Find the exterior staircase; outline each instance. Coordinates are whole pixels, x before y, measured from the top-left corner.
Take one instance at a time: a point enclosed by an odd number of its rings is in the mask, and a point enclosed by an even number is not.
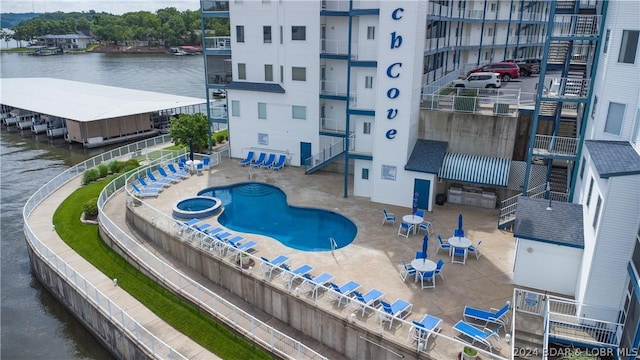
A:
[[[342,156],[346,151],[345,146],[346,140],[342,139],[337,142],[328,146],[318,153],[313,155],[305,161],[305,174],[311,174],[324,167]]]
[[[551,65],[561,65],[565,63],[568,51],[569,51],[569,41],[565,40],[552,40],[549,49],[549,54],[547,59],[547,63]]]
[[[520,312],[516,312],[514,328],[515,330],[514,346],[516,350],[514,353],[514,359],[541,360],[543,354],[544,320],[541,316]]]
[[[567,193],[568,183],[568,171],[566,167],[556,166],[552,166],[549,182],[551,192]]]

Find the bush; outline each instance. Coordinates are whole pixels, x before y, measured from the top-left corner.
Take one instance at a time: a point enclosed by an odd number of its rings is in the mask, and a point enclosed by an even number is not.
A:
[[[87,202],[83,204],[83,212],[85,215],[85,219],[93,219],[97,218],[98,212],[98,205],[97,207],[98,198],[94,198],[87,201]]]
[[[222,134],[216,136],[216,141],[217,143],[221,143],[225,140],[225,136]]]
[[[103,178],[107,176],[109,171],[108,166],[104,164],[100,164],[97,166],[97,170],[100,178]]]
[[[140,166],[140,164],[137,159],[133,158],[124,162],[123,167],[128,167],[132,166],[135,168]]]
[[[99,176],[99,175],[98,171],[94,168],[86,170],[83,174],[83,178],[82,182],[84,186],[94,181],[98,180]]]
[[[113,174],[119,173],[121,171],[123,164],[119,161],[115,160],[108,164],[109,173],[110,172]]]

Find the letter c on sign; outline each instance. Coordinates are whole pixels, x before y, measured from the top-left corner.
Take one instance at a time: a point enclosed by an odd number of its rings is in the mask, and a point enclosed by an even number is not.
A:
[[[395,129],[391,129],[386,132],[386,138],[389,139],[394,139],[397,133],[397,130]]]
[[[386,74],[389,78],[398,78],[399,76],[399,72],[396,72],[395,75],[392,73],[394,67],[399,66],[397,67],[401,67],[402,65],[402,63],[398,62],[390,65],[389,66],[387,69]]]
[[[402,15],[397,14],[400,13],[404,11],[404,9],[402,8],[398,8],[393,11],[391,16],[393,20],[400,20],[402,17]]]

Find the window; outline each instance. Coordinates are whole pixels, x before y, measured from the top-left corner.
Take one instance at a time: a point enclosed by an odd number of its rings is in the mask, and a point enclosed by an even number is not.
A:
[[[302,67],[292,67],[292,80],[297,81],[306,81],[306,68]]]
[[[599,195],[598,198],[594,215],[593,223],[592,225],[594,229],[596,228],[599,220],[599,214],[602,203],[602,199]]]
[[[493,36],[494,34],[494,29],[492,28],[488,28],[487,33],[488,36]]]
[[[283,44],[283,26],[280,26],[279,29],[279,38],[280,44]]]
[[[590,201],[593,189],[594,182],[593,178],[591,178],[588,192],[586,201],[586,205],[588,206],[590,205]]]
[[[238,63],[238,79],[245,80],[246,80],[246,64],[242,63]]]
[[[292,40],[306,40],[306,27],[304,26],[292,26]]]
[[[236,25],[236,41],[239,43],[244,43],[244,26],[242,26],[238,25],[237,27]]]
[[[583,179],[583,175],[584,173],[586,160],[584,156],[582,159],[582,162],[579,175],[580,175],[580,179]]]
[[[490,8],[491,10],[489,11],[495,12],[497,7],[496,3],[491,3],[491,8]]]
[[[273,81],[273,65],[269,64],[265,64],[264,66],[265,76],[265,81]]]
[[[232,100],[231,103],[231,115],[234,116],[240,116],[240,104],[238,100]]]
[[[610,37],[611,30],[609,29],[606,30],[605,40],[603,46],[603,53],[607,54],[608,48]]]
[[[283,83],[284,81],[284,68],[281,64],[280,69],[280,83]]]
[[[363,134],[371,134],[371,122],[364,122],[363,125]]]
[[[361,177],[364,180],[368,180],[369,178],[369,169],[365,168],[362,168]]]
[[[302,106],[294,105],[292,107],[292,118],[295,119],[306,119],[306,106]]]
[[[596,96],[594,96],[594,99],[592,107],[591,117],[594,118],[595,116],[596,109],[598,100],[598,97]]]
[[[365,88],[370,89],[372,89],[373,85],[373,76],[365,76]]]
[[[623,33],[622,40],[618,62],[622,63],[633,64],[635,63],[635,59],[638,46],[638,40],[640,33],[640,31],[636,30],[624,30]]]
[[[396,180],[397,168],[396,166],[386,165],[381,165],[381,179],[386,180],[390,180],[394,181]]]
[[[375,27],[373,26],[368,26],[367,29],[367,39],[370,40],[374,40],[375,38]]]
[[[272,41],[272,39],[271,26],[263,26],[263,39],[264,43],[271,43]]]
[[[269,145],[269,138],[268,134],[262,133],[258,133],[258,144],[261,145]]]
[[[618,103],[610,102],[605,125],[604,132],[611,134],[617,135],[621,135],[621,131],[623,122],[626,105]]]
[[[258,118],[261,119],[266,119],[267,117],[267,112],[266,103],[264,103],[258,102]]]

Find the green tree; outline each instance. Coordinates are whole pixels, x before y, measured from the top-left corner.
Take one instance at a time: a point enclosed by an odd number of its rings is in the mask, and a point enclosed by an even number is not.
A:
[[[208,148],[209,142],[208,120],[204,114],[199,113],[197,114],[182,114],[177,118],[172,118],[170,125],[170,135],[173,139],[174,144],[188,146],[191,139],[192,140],[194,151],[201,152]]]

